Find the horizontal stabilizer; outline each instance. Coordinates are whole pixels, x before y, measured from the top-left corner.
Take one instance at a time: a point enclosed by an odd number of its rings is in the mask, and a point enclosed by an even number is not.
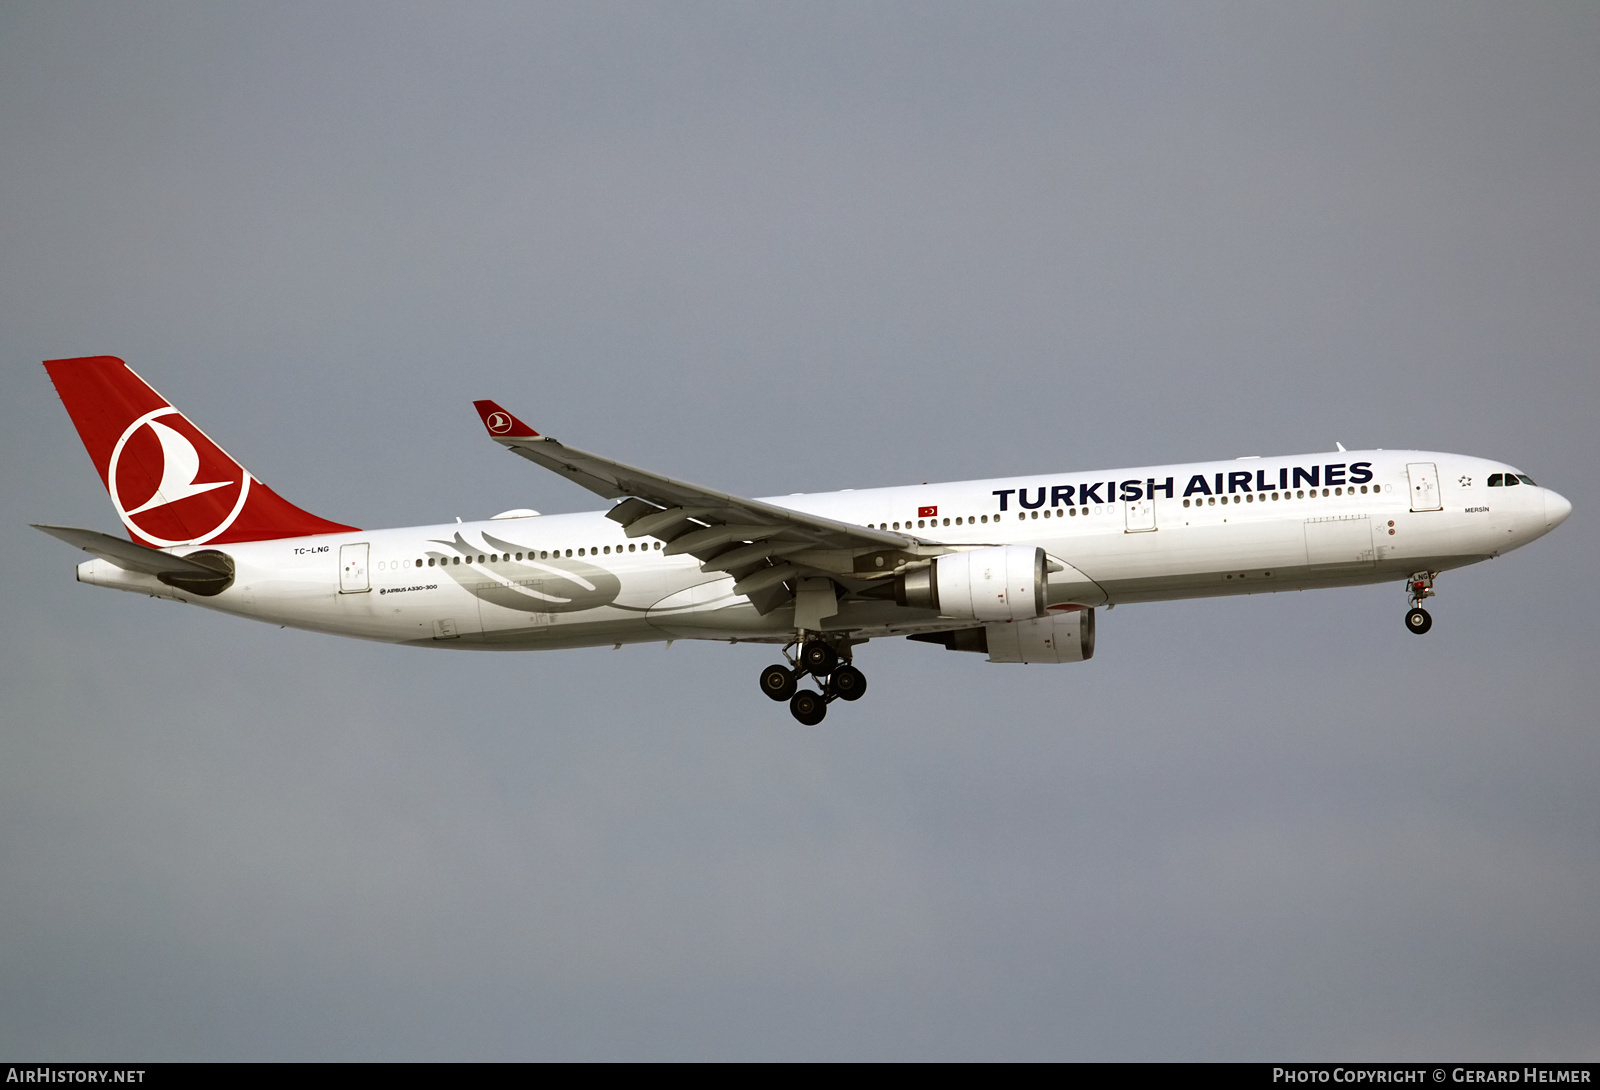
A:
[[[126,540],[87,529],[31,524],[36,528],[73,546],[126,570],[157,576],[166,575],[193,576],[198,578],[215,579],[218,573],[215,569],[184,558]]]

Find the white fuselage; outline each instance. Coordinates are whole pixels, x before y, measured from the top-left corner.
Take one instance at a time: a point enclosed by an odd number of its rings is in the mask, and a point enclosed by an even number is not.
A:
[[[1567,500],[1537,485],[1488,487],[1491,475],[1515,472],[1504,464],[1462,455],[1411,451],[1345,452],[786,496],[766,502],[842,521],[906,531],[926,541],[955,546],[1038,545],[1065,569],[1051,577],[1066,599],[1092,605],[1366,584],[1454,568],[1496,556],[1544,534],[1571,511]],[[600,511],[278,539],[220,546],[236,565],[234,583],[215,597],[191,593],[95,559],[79,566],[79,581],[170,598],[282,625],[387,642],[475,649],[540,649],[694,638],[787,642],[795,631],[792,605],[761,616],[721,572],[705,573],[689,555],[666,556],[652,538],[630,538]],[[908,634],[970,625],[889,601],[847,600],[823,628],[864,637]]]

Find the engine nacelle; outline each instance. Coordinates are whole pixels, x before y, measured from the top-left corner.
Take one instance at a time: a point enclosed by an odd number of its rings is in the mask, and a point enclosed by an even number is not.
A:
[[[943,616],[984,621],[1016,621],[1045,616],[1047,571],[1045,551],[1036,547],[1013,545],[990,547],[941,556],[924,569],[906,573],[895,580],[896,600],[900,605],[937,610]]]
[[[989,623],[984,626],[987,638],[988,661],[1008,663],[1063,663],[1085,661],[1093,657],[1095,638],[1095,615],[1092,607],[1053,614],[1042,618],[1020,620],[1008,623]]]

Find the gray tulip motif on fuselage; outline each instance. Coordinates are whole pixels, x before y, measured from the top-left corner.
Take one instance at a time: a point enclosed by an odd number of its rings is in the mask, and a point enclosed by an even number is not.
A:
[[[450,561],[459,555],[462,564],[446,563],[445,574],[476,597],[488,603],[518,612],[569,613],[584,611],[612,604],[621,592],[621,582],[615,574],[578,557],[537,559],[538,551],[484,533],[485,551],[471,545],[458,532],[452,541],[434,541],[448,550],[429,554],[434,558]],[[505,558],[519,553],[529,559],[520,561],[511,559],[479,563],[478,556],[496,555]]]

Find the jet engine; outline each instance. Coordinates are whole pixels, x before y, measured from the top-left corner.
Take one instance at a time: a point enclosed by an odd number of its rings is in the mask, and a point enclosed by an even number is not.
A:
[[[1034,663],[1064,663],[1085,661],[1093,657],[1095,640],[1095,614],[1093,608],[1082,608],[1035,619],[1027,619],[1009,623],[990,623],[985,625],[989,662]]]
[[[936,610],[944,616],[985,621],[1016,621],[1045,616],[1047,565],[1044,549],[1029,546],[1012,545],[989,547],[937,557],[928,567],[905,573],[895,579],[895,597],[898,605]]]
[[[993,621],[969,628],[939,632],[911,634],[908,640],[937,644],[949,650],[985,653],[989,662],[1055,664],[1085,661],[1093,657],[1095,642],[1095,611],[1091,608],[1074,606],[1062,611],[1052,611],[1048,616],[1010,621]]]

